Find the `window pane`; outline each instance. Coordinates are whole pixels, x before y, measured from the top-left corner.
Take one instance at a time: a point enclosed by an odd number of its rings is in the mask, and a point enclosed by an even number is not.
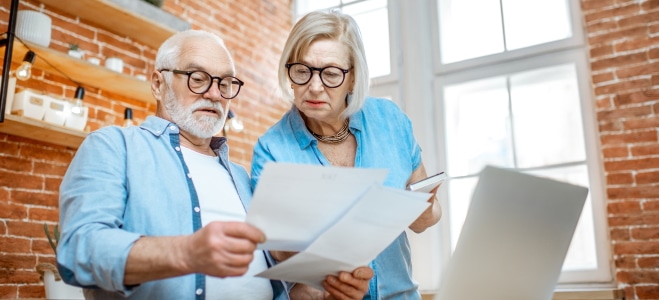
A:
[[[569,64],[515,74],[510,77],[513,124],[516,156],[518,167],[525,168],[551,165],[585,160],[585,151],[580,104],[580,100],[575,69],[574,65]]]
[[[363,40],[367,58],[367,62],[371,78],[387,75],[391,73],[390,56],[389,33],[388,9],[386,0],[371,0],[345,6],[342,11],[353,17],[359,25]]]
[[[467,177],[469,178],[452,179],[449,181],[447,186],[449,193],[449,199],[448,216],[450,224],[451,253],[454,250],[456,245],[469,207],[473,192],[477,183],[478,177]]]
[[[562,271],[595,269],[597,267],[595,243],[591,199],[589,194],[586,201],[563,265]],[[472,177],[463,179],[451,179],[448,186],[449,190],[449,208],[451,243],[451,252],[455,249],[470,203],[473,192],[477,182],[478,177]],[[573,184],[589,187],[587,169],[585,165],[541,170],[526,172],[531,175],[548,178]]]
[[[439,12],[441,60],[444,64],[497,53],[503,52],[504,48],[501,15],[499,0],[475,0],[471,1],[459,0],[439,0]]]
[[[469,0],[439,0],[438,10],[439,22],[440,61],[445,64],[475,58],[568,38],[572,36],[569,4],[567,0],[548,1],[538,0],[500,0]]]
[[[367,0],[363,1],[351,0],[334,0],[328,1],[298,0],[296,13],[298,19],[308,12],[316,10],[323,10],[339,8],[345,13],[351,15],[358,24],[362,35],[362,40],[364,44],[370,76],[372,78],[391,74],[391,63],[390,54],[388,5],[387,0]]]
[[[565,260],[563,266],[563,271],[576,270],[584,270],[597,268],[597,256],[595,240],[594,223],[592,211],[592,204],[590,192],[583,207],[581,216],[577,226]],[[587,171],[587,167],[583,165],[569,167],[540,170],[527,173],[532,175],[544,177],[583,186],[590,188]]]
[[[534,1],[526,0],[502,0],[505,30],[506,46],[508,50],[512,50],[571,37],[571,33],[568,4],[566,0],[558,1],[554,1],[538,0]]]
[[[306,0],[308,1],[296,1],[296,11],[297,19],[301,18],[305,14],[309,12],[328,8],[333,7],[340,5],[340,0],[330,0],[316,1],[312,1]]]
[[[448,86],[444,90],[446,134],[448,149],[448,174],[453,177],[469,175],[477,173],[487,164],[503,167],[513,167],[512,144],[509,123],[508,95],[505,76]]]

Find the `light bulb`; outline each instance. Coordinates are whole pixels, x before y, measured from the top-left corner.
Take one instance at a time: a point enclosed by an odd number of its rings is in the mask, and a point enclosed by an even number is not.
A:
[[[128,127],[134,125],[134,123],[132,115],[132,109],[130,108],[125,108],[124,115],[124,127]]]
[[[24,61],[21,65],[16,71],[16,78],[20,80],[26,80],[30,79],[31,75],[31,70],[32,64]]]
[[[244,126],[243,122],[239,119],[235,117],[229,120],[232,130],[236,131],[234,132],[239,132],[243,131],[244,127]]]
[[[28,51],[24,57],[23,62],[22,62],[20,67],[16,70],[16,78],[20,80],[28,80],[31,76],[31,69],[33,62],[34,64],[35,57],[35,53],[31,51]]]
[[[71,109],[71,112],[74,114],[79,114],[81,113],[83,108],[83,104],[81,99],[76,99],[76,101],[74,105]]]
[[[78,86],[76,89],[74,98],[77,100],[71,110],[72,114],[81,114],[83,110],[83,104],[82,100],[84,97],[85,90],[82,86]]]

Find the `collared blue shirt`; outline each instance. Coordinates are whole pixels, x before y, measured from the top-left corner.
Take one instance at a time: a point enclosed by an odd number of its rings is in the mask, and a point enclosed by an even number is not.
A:
[[[357,142],[355,168],[376,168],[389,170],[385,185],[404,189],[411,174],[421,165],[421,150],[414,137],[410,120],[393,102],[385,99],[367,98],[362,109],[350,117],[349,128]],[[299,111],[294,106],[260,138],[254,148],[252,167],[252,184],[255,188],[265,163],[270,161],[331,166],[331,165],[318,148],[318,142],[307,129]],[[413,280],[409,244],[405,231],[377,257],[370,265],[375,271],[375,275],[370,284],[369,292],[364,299],[420,299],[418,284]],[[372,212],[377,215],[377,211]]]
[[[151,116],[142,125],[125,128],[114,126],[105,127],[89,134],[78,150],[67,171],[60,187],[60,212],[61,236],[57,253],[58,270],[66,283],[87,288],[85,296],[100,299],[205,299],[205,277],[201,274],[193,274],[161,280],[146,282],[134,287],[126,287],[123,283],[126,261],[133,243],[142,236],[164,236],[189,235],[201,228],[201,212],[196,192],[181,152],[178,126],[166,120]],[[218,162],[229,171],[239,196],[245,207],[249,205],[252,195],[248,174],[242,166],[229,162],[226,139],[217,137],[212,140],[211,147],[218,156]],[[275,299],[289,299],[282,283],[278,281],[271,281]],[[272,258],[265,253],[267,262],[272,265]]]

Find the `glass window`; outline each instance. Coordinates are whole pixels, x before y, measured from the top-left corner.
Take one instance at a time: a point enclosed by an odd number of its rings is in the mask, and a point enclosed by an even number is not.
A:
[[[444,92],[448,173],[457,179],[451,181],[449,200],[452,250],[456,244],[464,220],[479,171],[486,165],[524,170],[528,173],[589,187],[577,75],[575,64],[558,65],[444,86]],[[563,269],[596,268],[592,210],[585,208]]]
[[[308,12],[316,10],[323,10],[340,9],[345,13],[351,15],[359,25],[361,31],[367,58],[367,62],[371,78],[389,75],[391,72],[391,61],[389,33],[389,25],[387,0],[368,0],[364,1],[350,0],[316,1],[307,0],[303,1],[296,1],[296,7],[297,17],[299,18]]]
[[[439,28],[441,63],[446,64],[508,51],[568,38],[572,35],[568,4],[568,0],[550,1],[506,0],[439,0]]]
[[[590,96],[589,72],[586,61],[587,52],[582,35],[573,33],[573,28],[581,28],[579,6],[569,1],[487,0],[437,0],[436,22],[437,26],[435,77],[437,96],[436,114],[440,115],[436,141],[442,156],[440,160],[451,178],[446,187],[444,202],[448,224],[442,239],[450,250],[442,249],[446,262],[458,239],[480,171],[486,164],[503,167],[588,187],[590,191],[563,266],[560,283],[606,282],[611,280],[608,249],[597,245],[608,245],[605,212],[605,195],[602,184],[596,130]]]

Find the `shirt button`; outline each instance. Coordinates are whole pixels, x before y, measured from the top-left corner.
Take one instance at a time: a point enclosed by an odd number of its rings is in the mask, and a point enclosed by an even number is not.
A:
[[[203,289],[199,288],[201,289],[198,289],[195,291],[196,295],[201,295],[203,293]]]
[[[199,211],[200,213],[200,208],[198,207],[194,207],[194,211],[198,213]]]
[[[175,131],[176,129],[176,128],[173,124],[171,127],[170,125],[170,130]]]
[[[187,176],[189,178],[191,178],[191,174],[188,173]]]
[[[178,147],[175,147],[176,152],[177,151],[180,151],[180,147],[176,146]]]

